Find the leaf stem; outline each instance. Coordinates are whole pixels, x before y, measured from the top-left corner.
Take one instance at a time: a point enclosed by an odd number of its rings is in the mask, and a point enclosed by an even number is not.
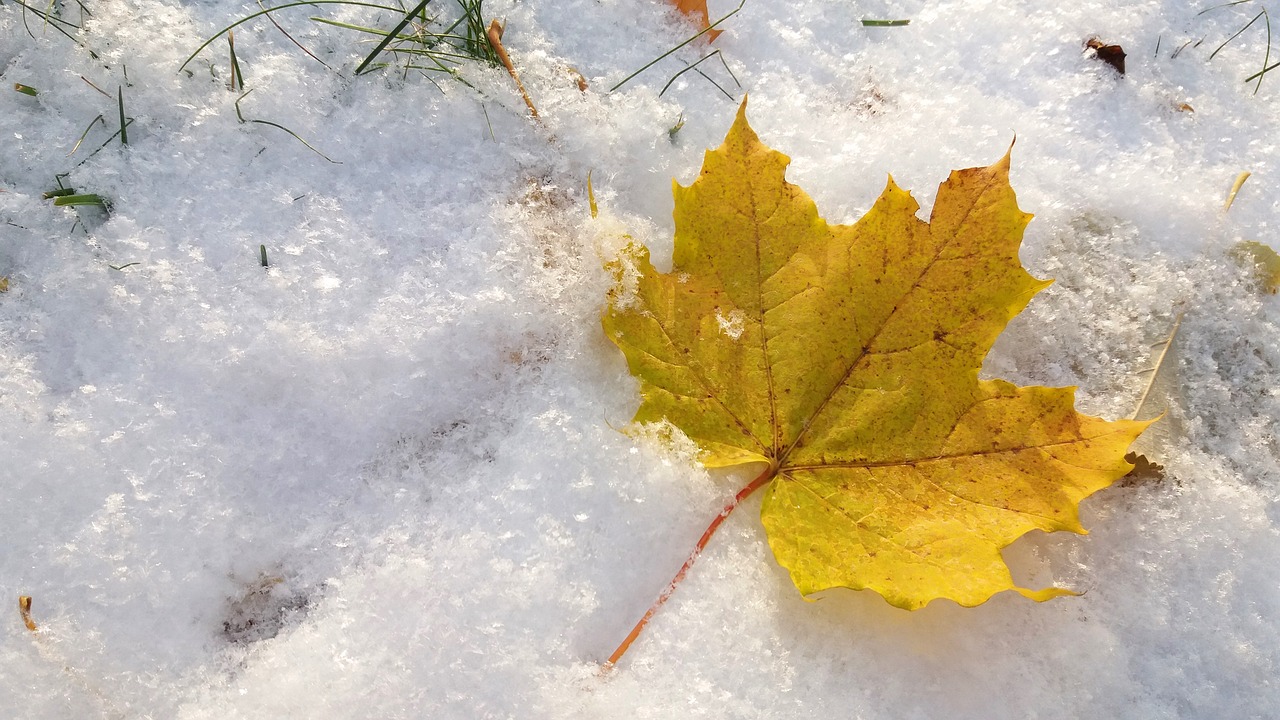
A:
[[[772,464],[734,496],[711,522],[684,563],[668,585],[609,658],[604,667],[605,671],[611,670],[623,656],[661,606],[670,598],[677,586],[684,578],[693,564],[703,551],[714,533],[742,501],[772,480],[778,469]]]

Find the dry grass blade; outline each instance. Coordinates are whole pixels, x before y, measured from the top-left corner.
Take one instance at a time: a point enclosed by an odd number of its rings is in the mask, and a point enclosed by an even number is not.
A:
[[[1243,171],[1237,176],[1227,197],[1224,203],[1223,211],[1225,212],[1229,210],[1233,204],[1236,197],[1239,191],[1245,182],[1252,174],[1248,171]]]
[[[1136,420],[1144,408],[1150,395],[1179,330],[1184,314],[1180,312],[1177,316],[1173,326],[1158,355],[1147,384],[1129,419]]]

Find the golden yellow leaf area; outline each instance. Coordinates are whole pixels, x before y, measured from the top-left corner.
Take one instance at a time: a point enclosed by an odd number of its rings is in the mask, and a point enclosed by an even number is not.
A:
[[[1100,420],[1074,411],[1074,388],[1022,387],[977,377],[982,360],[1008,321],[1049,283],[1030,276],[1019,263],[1018,248],[1030,216],[1020,211],[1008,181],[1009,155],[990,167],[956,171],[941,185],[929,223],[916,218],[918,203],[891,180],[870,211],[853,225],[828,225],[806,193],[783,179],[790,158],[763,145],[747,123],[744,103],[722,147],[706,153],[701,175],[690,187],[675,186],[675,240],[672,272],[657,272],[643,247],[632,246],[611,268],[617,279],[602,324],[641,382],[642,401],[635,422],[669,421],[699,445],[709,467],[765,462],[773,471],[760,512],[775,556],[804,596],[833,587],[875,590],[893,605],[914,610],[939,597],[972,607],[1007,589],[1039,601],[1070,592],[1054,588],[1036,591],[1016,587],[999,551],[1030,530],[1085,532],[1078,521],[1077,503],[1130,471],[1123,454],[1148,422]]]

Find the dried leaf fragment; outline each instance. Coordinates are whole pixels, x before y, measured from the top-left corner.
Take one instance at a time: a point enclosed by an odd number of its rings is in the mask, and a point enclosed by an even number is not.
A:
[[[1002,380],[979,380],[977,370],[1001,330],[1048,282],[1032,278],[1019,263],[1017,251],[1030,216],[1019,209],[1008,181],[1009,155],[989,167],[956,171],[941,185],[929,223],[916,218],[918,203],[891,180],[869,212],[852,226],[828,225],[805,192],[784,180],[789,158],[765,146],[746,122],[745,101],[722,147],[706,153],[701,174],[689,187],[676,186],[674,267],[666,274],[652,267],[646,248],[633,245],[611,268],[617,280],[602,324],[640,381],[642,401],[634,422],[670,421],[700,446],[707,467],[763,463],[771,470],[760,515],[776,558],[804,596],[834,587],[874,590],[895,606],[915,610],[940,597],[972,607],[1007,589],[1039,601],[1070,592],[1056,588],[1033,590],[1017,587],[999,551],[1030,530],[1082,532],[1076,504],[1132,469],[1122,456],[1148,422],[1103,420],[1076,413],[1072,388],[1018,387]]]
[[[1224,200],[1223,212],[1229,211],[1236,197],[1246,181],[1251,176],[1251,172],[1247,171],[1242,171],[1236,177],[1225,201]]]
[[[1232,256],[1247,266],[1251,266],[1254,271],[1253,278],[1259,289],[1270,294],[1276,294],[1280,289],[1280,254],[1266,244],[1254,241],[1241,241],[1235,245],[1231,252]]]
[[[1121,482],[1120,485],[1128,487],[1149,483],[1157,483],[1163,481],[1166,477],[1163,465],[1153,462],[1142,453],[1130,452],[1125,455],[1125,460],[1135,467],[1129,472]]]
[[[1125,61],[1126,55],[1121,46],[1103,43],[1100,39],[1094,37],[1086,41],[1086,48],[1093,50],[1096,58],[1106,63],[1118,72],[1121,76],[1125,75]]]
[[[32,632],[36,632],[38,628],[31,615],[32,603],[32,596],[19,596],[18,603],[20,615],[27,629]]]

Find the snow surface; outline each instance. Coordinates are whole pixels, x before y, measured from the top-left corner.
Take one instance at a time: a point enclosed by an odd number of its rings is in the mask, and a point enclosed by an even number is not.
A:
[[[1139,447],[1167,468],[1165,480],[1119,484],[1083,504],[1088,537],[1033,534],[1005,552],[1021,583],[1074,586],[1085,594],[1039,605],[1008,593],[972,610],[941,601],[909,614],[868,593],[834,592],[805,603],[769,554],[753,500],[733,516],[616,672],[602,678],[598,667],[674,572],[709,520],[745,478],[702,471],[689,444],[619,433],[638,404],[637,387],[597,323],[609,281],[601,266],[630,232],[664,262],[671,254],[671,177],[687,183],[728,128],[737,105],[693,71],[662,87],[709,48],[695,42],[610,94],[606,89],[692,33],[661,0],[490,1],[485,12],[507,20],[505,41],[544,120],[532,123],[504,70],[464,65],[466,82],[350,72],[371,45],[360,35],[306,20],[311,14],[388,27],[391,14],[324,5],[279,13],[281,24],[338,72],[327,71],[262,18],[237,28],[236,48],[251,94],[240,103],[245,117],[284,124],[340,164],[331,164],[275,127],[238,123],[221,40],[178,73],[191,50],[257,4],[208,0],[87,0],[78,46],[11,1],[0,4],[0,273],[11,280],[0,300],[0,437],[5,473],[0,519],[0,595],[33,595],[37,636],[12,612],[0,622],[0,715],[9,718],[1060,718],[1263,718],[1280,716],[1280,345],[1276,303],[1229,252],[1240,239],[1278,243],[1276,187],[1280,184],[1280,77],[1245,86],[1267,51],[1261,21],[1209,60],[1209,55],[1261,7],[1256,2],[1196,15],[1211,2],[749,1],[716,43],[742,90],[714,57],[699,67],[736,97],[750,91],[749,118],[764,140],[793,157],[790,173],[831,221],[850,222],[868,208],[890,172],[927,207],[949,170],[994,162],[1017,135],[1012,179],[1023,208],[1035,213],[1022,253],[1032,274],[1057,278],[1002,335],[985,371],[1021,384],[1078,385],[1081,410],[1114,418],[1132,413],[1158,347],[1181,311],[1186,317],[1147,414],[1169,411]],[[64,172],[66,185],[111,198],[112,213],[54,207],[40,196]],[[1123,79],[1082,49],[1094,34],[1129,51]],[[131,118],[127,148],[115,141],[90,157],[116,128],[118,86]],[[584,186],[590,169],[603,215],[589,219]],[[861,18],[911,18],[907,28],[862,28]],[[1229,213],[1221,205],[1233,178],[1252,171]],[[40,89],[36,98],[7,90],[14,82]],[[79,7],[62,2],[63,17],[81,23]],[[580,93],[569,67],[591,83]],[[713,17],[735,4],[712,0]]]

